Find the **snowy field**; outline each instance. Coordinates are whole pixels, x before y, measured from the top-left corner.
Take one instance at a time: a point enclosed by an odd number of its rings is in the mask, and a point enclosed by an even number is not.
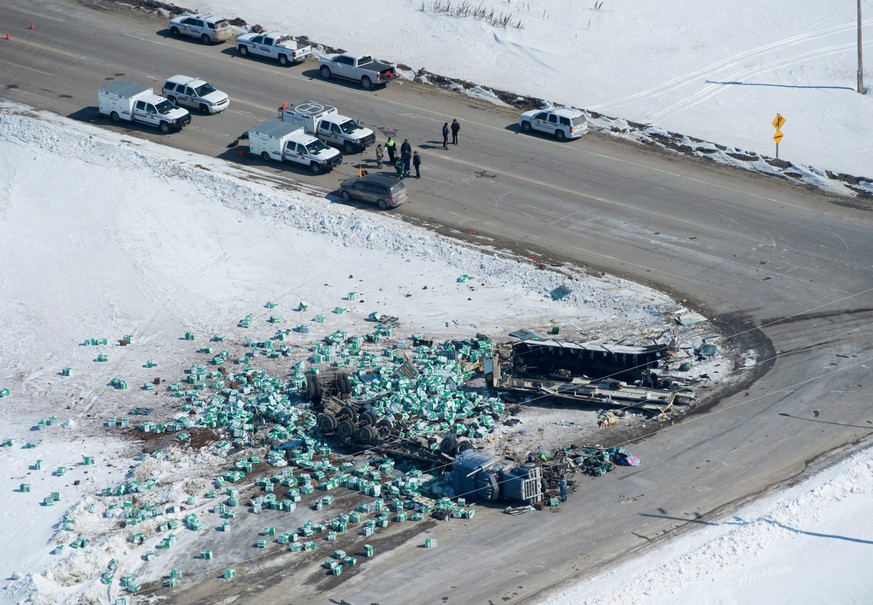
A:
[[[588,0],[584,2],[551,2],[544,0],[375,0],[335,0],[329,3],[289,4],[281,0],[200,0],[184,5],[305,36],[318,43],[375,56],[440,75],[584,109],[772,157],[776,155],[771,123],[778,112],[786,118],[779,158],[825,170],[873,178],[873,94],[857,95],[856,2],[741,1],[705,4],[692,0],[659,3],[648,0]],[[495,19],[508,18],[508,27],[494,26],[486,19],[454,16],[436,6],[456,10],[465,5]],[[873,47],[873,1],[862,0],[865,51]],[[872,60],[868,57],[865,85],[873,88]]]

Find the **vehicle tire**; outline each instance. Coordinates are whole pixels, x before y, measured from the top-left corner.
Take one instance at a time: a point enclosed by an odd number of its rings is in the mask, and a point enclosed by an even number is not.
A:
[[[457,452],[458,442],[456,438],[452,436],[447,436],[441,441],[439,448],[442,453],[447,455],[452,456]]]
[[[361,424],[371,426],[375,426],[377,421],[376,415],[372,411],[368,410],[359,414],[358,419]]]
[[[338,424],[337,431],[340,437],[344,439],[350,439],[355,435],[356,431],[356,427],[354,422],[347,418],[343,418]]]
[[[567,140],[566,134],[565,134],[563,130],[557,130],[555,133],[555,137],[558,141],[563,142]]]
[[[532,127],[530,122],[526,121],[521,123],[521,130],[525,133],[531,133],[532,131]]]
[[[341,194],[342,197],[345,202],[349,202],[351,200],[351,196],[349,192],[350,191],[344,190]]]
[[[457,450],[457,454],[473,448],[473,446],[471,442],[467,440],[463,440],[458,443]]]
[[[322,432],[326,434],[336,431],[338,424],[336,417],[331,414],[326,413],[322,413],[317,415],[317,425]]]
[[[349,406],[345,406],[339,411],[338,416],[340,418],[346,418],[350,419],[353,424],[357,423],[359,417],[357,411],[353,407]]]
[[[170,30],[170,32],[172,36],[176,37],[180,36],[180,31],[177,27],[173,26]]]
[[[112,122],[116,122],[116,123],[120,121],[120,117],[118,113],[113,111],[110,115],[110,119]]]
[[[243,45],[241,45],[237,47],[238,52],[241,56],[245,57],[247,56],[249,52],[247,47]]]
[[[372,81],[369,77],[366,76],[362,77],[361,82],[362,87],[366,90],[370,90],[373,86]]]
[[[352,142],[348,141],[345,141],[343,146],[343,150],[345,154],[349,155],[353,153],[355,150],[355,146]]]
[[[271,160],[271,158],[268,152],[265,151],[261,153],[261,158],[266,162],[270,162]]]
[[[178,106],[177,98],[176,97],[172,95],[168,95],[166,98],[174,105]]]
[[[367,425],[358,429],[356,436],[357,440],[362,443],[368,445],[378,442],[379,436],[376,430],[373,426]]]
[[[330,79],[332,75],[330,69],[326,66],[322,66],[320,69],[320,74],[322,78],[326,79]]]
[[[170,125],[166,121],[162,121],[159,126],[162,133],[166,134],[170,132]]]
[[[383,199],[381,199],[377,201],[377,207],[381,210],[387,210],[389,209],[389,205],[387,201]]]
[[[391,435],[394,429],[394,425],[392,421],[388,418],[384,418],[379,420],[376,424],[376,428],[379,435],[381,439],[388,439]]]
[[[207,34],[203,34],[200,39],[200,40],[202,44],[207,45],[211,43],[211,39],[210,38]]]
[[[199,105],[199,109],[202,114],[207,115],[211,112],[210,111],[209,106],[204,103]]]
[[[337,386],[339,393],[343,395],[351,393],[351,387],[348,374],[343,373],[337,374]]]
[[[322,170],[321,166],[316,162],[312,162],[310,165],[311,172],[316,175],[321,174]]]

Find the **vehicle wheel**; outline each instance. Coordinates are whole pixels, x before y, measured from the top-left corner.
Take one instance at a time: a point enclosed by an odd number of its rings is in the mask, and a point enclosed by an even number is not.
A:
[[[114,122],[119,122],[120,118],[118,113],[113,111],[110,115],[110,120]]]
[[[160,129],[162,133],[166,134],[170,132],[170,126],[166,121],[162,121],[160,124]]]
[[[373,85],[371,80],[369,77],[365,76],[361,79],[361,84],[364,89],[368,90],[372,89]]]
[[[271,160],[271,158],[268,152],[265,151],[261,153],[261,158],[266,162],[270,162]]]
[[[351,200],[351,196],[349,192],[350,191],[342,191],[341,195],[343,199],[345,202],[349,202]]]
[[[337,374],[337,386],[340,394],[350,394],[351,391],[349,378],[347,374],[343,373]]]
[[[207,45],[211,43],[211,39],[210,38],[207,34],[203,34],[200,39],[200,40],[202,44]]]
[[[320,174],[322,170],[320,165],[315,162],[311,162],[310,166],[312,173],[316,175]]]
[[[326,413],[322,413],[317,416],[317,424],[320,430],[324,433],[332,433],[338,428],[338,420],[333,415]]]
[[[289,62],[287,56],[283,54],[278,56],[278,62],[283,66],[287,66]]]
[[[458,442],[456,438],[451,436],[447,436],[441,441],[439,448],[441,452],[447,455],[451,456],[455,454],[457,450]]]
[[[562,142],[566,141],[566,135],[563,130],[557,130],[555,133],[555,137],[558,141]]]
[[[358,441],[364,444],[368,445],[376,443],[378,440],[378,434],[376,430],[373,426],[368,425],[362,427],[358,429],[356,437]]]
[[[337,431],[340,437],[344,439],[349,439],[356,434],[356,427],[353,421],[347,418],[343,418],[338,424]]]
[[[383,199],[381,199],[377,201],[377,207],[381,210],[388,210],[389,206],[387,201]]]
[[[357,411],[353,407],[349,406],[345,406],[339,411],[338,416],[340,418],[349,418],[353,423],[357,423],[359,417]]]
[[[360,423],[366,425],[371,426],[375,426],[377,421],[376,415],[371,411],[367,410],[359,414],[359,419]]]
[[[175,26],[170,29],[170,31],[171,35],[177,37],[180,35],[180,30],[176,27]]]
[[[211,112],[208,105],[204,104],[200,104],[199,109],[202,114],[207,115]]]
[[[531,133],[532,129],[531,123],[526,121],[521,123],[521,130],[526,133]]]
[[[177,105],[178,106],[177,98],[174,96],[171,95],[167,96],[167,98],[173,105]]]
[[[355,150],[355,146],[349,141],[345,141],[343,146],[343,150],[347,155],[352,154]]]
[[[380,438],[385,439],[389,438],[394,428],[393,422],[387,418],[383,418],[376,423],[376,429],[379,434]]]
[[[317,404],[322,402],[323,397],[323,390],[321,384],[315,376],[307,376],[307,392],[311,401]]]
[[[330,79],[332,74],[331,73],[330,69],[326,66],[322,66],[320,69],[320,74],[322,78],[326,79]]]
[[[473,448],[473,446],[471,442],[467,440],[463,440],[458,443],[457,450],[457,454]]]
[[[246,46],[241,45],[237,47],[237,49],[240,55],[244,57],[248,55],[248,50]]]

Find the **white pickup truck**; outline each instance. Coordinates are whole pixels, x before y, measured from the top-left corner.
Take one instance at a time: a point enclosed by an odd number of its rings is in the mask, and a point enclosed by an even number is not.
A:
[[[282,65],[288,65],[303,62],[311,53],[311,46],[299,42],[291,36],[277,32],[268,32],[264,33],[248,33],[237,37],[237,50],[242,57],[252,55],[276,60]]]
[[[120,80],[101,88],[98,93],[98,113],[107,116],[114,122],[125,121],[137,122],[160,128],[163,133],[179,130],[191,122],[190,113],[186,110],[178,107],[166,98],[154,94],[153,89],[148,86],[128,81]]]
[[[342,156],[339,151],[327,146],[320,140],[307,134],[298,126],[276,119],[261,123],[248,131],[250,152],[261,157],[265,161],[288,161],[306,166],[315,174],[327,172],[342,162]]]
[[[359,82],[363,88],[368,90],[378,84],[386,84],[398,76],[393,65],[374,61],[370,55],[359,56],[348,54],[328,54],[319,58],[321,76],[326,79],[337,77]]]
[[[359,150],[362,151],[375,142],[375,133],[370,129],[360,126],[355,120],[339,114],[336,107],[310,100],[298,104],[291,108],[285,105],[281,108],[280,117],[283,121],[303,128],[307,133],[317,137],[324,142],[342,149],[347,155]]]

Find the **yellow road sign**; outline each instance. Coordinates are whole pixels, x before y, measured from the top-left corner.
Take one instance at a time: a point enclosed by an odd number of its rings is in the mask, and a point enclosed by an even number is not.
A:
[[[778,144],[782,139],[784,135],[783,134],[780,130],[778,130],[774,133],[773,138],[773,140]]]
[[[782,126],[786,123],[786,119],[780,114],[778,112],[772,123],[772,125],[778,132]]]

